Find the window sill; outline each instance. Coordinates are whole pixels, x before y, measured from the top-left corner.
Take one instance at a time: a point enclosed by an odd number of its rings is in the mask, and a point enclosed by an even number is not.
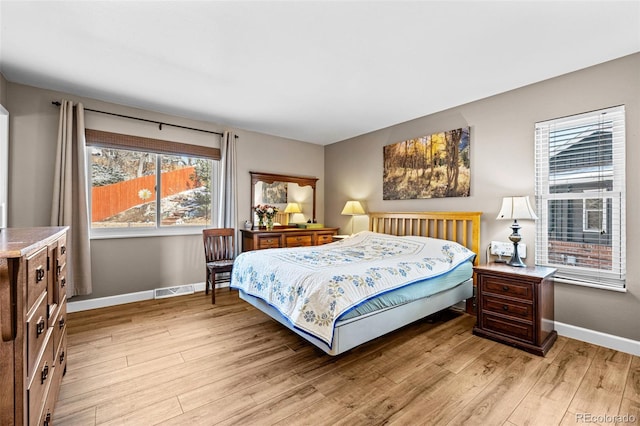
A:
[[[112,239],[132,238],[155,237],[177,236],[196,235],[202,235],[202,230],[206,227],[175,227],[177,228],[147,229],[109,229],[108,231],[99,229],[95,229],[91,231],[90,240]]]
[[[611,291],[626,293],[627,291],[626,287],[618,287],[603,285],[576,280],[569,279],[565,278],[555,277],[554,282],[558,283],[574,285]]]

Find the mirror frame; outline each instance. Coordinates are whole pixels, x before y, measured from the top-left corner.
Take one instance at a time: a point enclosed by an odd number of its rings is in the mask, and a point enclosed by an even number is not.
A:
[[[312,177],[298,176],[256,172],[250,171],[251,179],[251,196],[250,200],[251,208],[250,217],[253,218],[254,214],[253,205],[255,201],[255,184],[258,182],[262,182],[270,184],[277,182],[290,182],[298,184],[300,186],[311,186],[313,193],[313,209],[311,220],[316,220],[316,184],[319,178]]]

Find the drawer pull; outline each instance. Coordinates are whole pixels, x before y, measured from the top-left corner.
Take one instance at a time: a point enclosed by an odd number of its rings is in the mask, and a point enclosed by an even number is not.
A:
[[[59,321],[59,328],[62,329],[64,327],[65,323],[65,319],[63,316]]]
[[[509,309],[508,305],[503,305],[502,309],[505,311],[508,311]]]
[[[60,281],[61,287],[65,287],[66,285],[66,278],[63,277]]]
[[[45,273],[44,269],[42,267],[38,267],[36,270],[36,282],[40,282],[44,279]]]
[[[65,353],[66,352],[62,351],[59,357],[60,364],[64,363]]]
[[[66,254],[66,252],[67,250],[65,245],[61,246],[61,253],[62,255]]]
[[[36,337],[40,336],[44,331],[45,329],[45,322],[44,318],[40,317],[36,325]]]
[[[44,420],[43,425],[44,426],[49,426],[51,421],[51,414],[52,413],[48,412],[47,413]]]
[[[57,273],[58,277],[60,275],[62,270],[62,266],[60,265],[58,265],[57,268]]]
[[[42,370],[41,375],[41,384],[44,384],[48,376],[49,370],[48,365],[45,364],[45,365]]]
[[[505,285],[503,285],[502,290],[506,292],[507,291],[509,290],[509,287]]]

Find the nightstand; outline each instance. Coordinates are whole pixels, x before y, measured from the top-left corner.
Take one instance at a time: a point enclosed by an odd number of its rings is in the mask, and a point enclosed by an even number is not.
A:
[[[541,356],[547,353],[557,338],[557,333],[554,328],[554,275],[557,269],[545,267],[513,267],[503,264],[493,263],[474,267],[477,289],[477,323],[473,330],[474,334],[516,347]]]

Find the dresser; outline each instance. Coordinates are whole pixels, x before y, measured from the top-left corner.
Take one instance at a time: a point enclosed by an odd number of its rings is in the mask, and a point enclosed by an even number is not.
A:
[[[0,425],[52,425],[53,412],[61,381],[66,369],[66,291],[67,227],[40,227],[36,228],[9,228],[0,230],[0,321],[2,333],[0,343]]]
[[[493,263],[474,267],[477,289],[477,323],[473,330],[474,334],[508,344],[538,355],[544,356],[552,346],[558,336],[554,328],[554,279],[555,269],[546,267],[512,267],[505,264]]]
[[[337,234],[339,228],[316,228],[312,229],[294,228],[284,228],[271,230],[261,229],[257,230],[255,229],[249,230],[245,229],[241,230],[242,238],[242,252],[270,248],[312,246],[325,244],[333,241],[333,236]]]

